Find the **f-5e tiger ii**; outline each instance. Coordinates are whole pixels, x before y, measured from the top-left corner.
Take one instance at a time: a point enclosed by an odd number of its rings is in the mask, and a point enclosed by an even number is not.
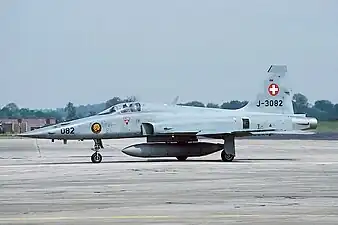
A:
[[[161,104],[138,102],[121,103],[111,107],[93,116],[54,125],[20,134],[19,136],[42,139],[81,140],[90,139],[94,140],[93,154],[90,159],[94,163],[102,162],[102,155],[98,152],[103,148],[102,139],[111,139],[145,137],[146,142],[124,147],[121,151],[130,156],[147,158],[154,157],[174,157],[182,161],[190,157],[199,157],[221,151],[221,160],[227,162],[232,161],[235,157],[235,137],[256,135],[293,134],[311,134],[310,130],[317,129],[317,119],[294,113],[292,101],[292,92],[287,81],[287,65],[271,65],[267,71],[268,77],[264,81],[258,94],[242,108],[234,110],[185,106],[174,104]],[[200,141],[201,137],[224,140],[222,143],[212,143],[205,141]]]

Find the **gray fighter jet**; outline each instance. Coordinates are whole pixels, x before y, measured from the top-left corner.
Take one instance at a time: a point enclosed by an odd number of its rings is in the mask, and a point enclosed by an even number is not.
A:
[[[90,160],[94,163],[102,162],[102,157],[99,151],[103,148],[102,139],[109,139],[146,137],[146,142],[125,147],[122,152],[130,156],[139,157],[176,157],[180,162],[190,157],[204,156],[221,150],[221,159],[226,162],[234,160],[235,154],[235,137],[258,135],[291,134],[313,134],[309,130],[317,129],[317,119],[308,117],[303,114],[294,114],[291,89],[287,81],[287,65],[271,65],[267,72],[268,76],[262,85],[259,93],[245,106],[236,110],[182,106],[175,104],[161,104],[138,102],[121,103],[111,107],[96,115],[35,130],[21,134],[19,136],[42,139],[53,139],[65,140],[81,140],[90,139],[94,140],[93,154]],[[224,140],[222,143],[212,143],[205,141],[201,141],[201,137]]]

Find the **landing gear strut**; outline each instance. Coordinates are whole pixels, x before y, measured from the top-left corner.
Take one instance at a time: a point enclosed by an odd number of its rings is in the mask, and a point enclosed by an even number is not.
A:
[[[233,161],[233,160],[235,157],[235,147],[234,136],[228,136],[224,138],[224,150],[222,150],[221,155],[221,157],[222,161],[227,162]]]
[[[94,151],[94,152],[91,157],[91,161],[94,163],[100,163],[102,160],[102,156],[99,152],[99,150],[104,148],[102,142],[102,140],[100,139],[94,139],[94,148],[91,149]]]

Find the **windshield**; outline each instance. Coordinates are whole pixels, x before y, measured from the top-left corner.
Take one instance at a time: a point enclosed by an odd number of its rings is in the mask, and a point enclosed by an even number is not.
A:
[[[141,104],[137,102],[133,102],[129,103],[120,103],[109,108],[97,114],[99,115],[103,115],[110,114],[118,112],[120,113],[133,112],[137,112],[141,111]]]

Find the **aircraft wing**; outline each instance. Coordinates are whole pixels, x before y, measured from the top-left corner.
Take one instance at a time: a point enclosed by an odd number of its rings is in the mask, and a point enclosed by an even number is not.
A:
[[[203,130],[197,133],[197,136],[205,136],[222,135],[228,135],[245,136],[258,134],[262,134],[264,133],[266,134],[272,132],[276,132],[276,129],[272,128],[268,128],[270,129],[241,129],[235,130],[237,129],[231,130],[220,130]]]
[[[257,129],[244,129],[240,126],[234,126],[233,121],[215,120],[210,120],[202,122],[194,121],[180,121],[161,123],[157,123],[151,124],[153,128],[151,129],[153,130],[152,134],[157,135],[173,135],[177,136],[180,135],[191,136],[195,136],[217,138],[228,135],[234,135],[238,137],[245,136],[270,135],[280,135],[284,134],[303,135],[308,135],[315,134],[315,132],[303,131],[300,130],[288,131],[281,130],[274,127],[270,127]]]
[[[267,135],[271,134],[284,135],[311,135],[316,134],[316,132],[304,131],[298,130],[294,130],[296,131],[278,131],[262,132],[253,132],[253,135]]]
[[[170,123],[159,123],[151,124],[152,128],[152,134],[157,135],[182,135],[205,136],[210,137],[215,136],[230,135],[241,136],[245,136],[259,134],[267,134],[267,132],[274,132],[278,131],[275,128],[271,127],[264,129],[242,129],[238,127],[232,127],[234,123],[230,124],[226,121],[217,121],[210,121],[202,123],[194,121],[185,121],[184,123],[180,122]]]

